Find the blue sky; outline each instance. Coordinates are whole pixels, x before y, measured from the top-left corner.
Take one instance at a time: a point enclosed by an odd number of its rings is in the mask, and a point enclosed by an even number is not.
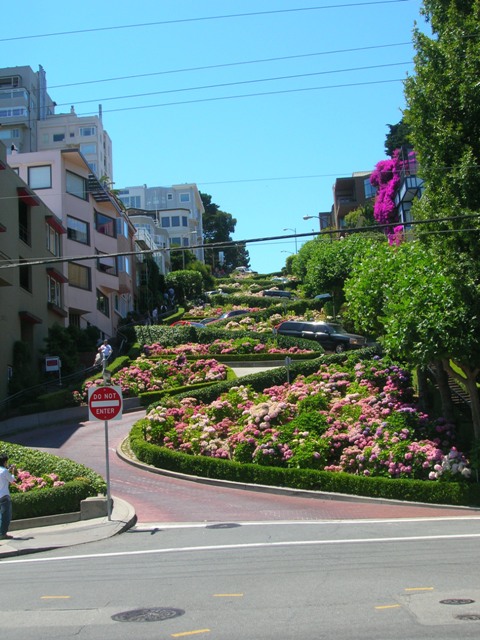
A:
[[[78,115],[95,114],[102,103],[104,125],[113,141],[114,182],[116,188],[139,185],[160,186],[193,182],[225,211],[237,218],[235,240],[283,235],[285,227],[304,234],[318,229],[317,219],[305,221],[302,217],[331,209],[334,178],[372,169],[383,157],[387,125],[399,122],[404,104],[402,79],[413,70],[412,30],[416,20],[422,25],[419,0],[349,3],[338,0],[192,0],[83,1],[80,6],[54,0],[46,4],[28,0],[21,7],[28,21],[19,20],[19,10],[10,3],[2,10],[4,28],[0,40],[0,66],[42,65],[46,71],[49,93],[58,104],[57,113],[68,111],[73,104]],[[279,270],[296,247],[294,239],[248,244],[252,268],[263,273]],[[46,37],[30,37],[61,32],[65,33]]]

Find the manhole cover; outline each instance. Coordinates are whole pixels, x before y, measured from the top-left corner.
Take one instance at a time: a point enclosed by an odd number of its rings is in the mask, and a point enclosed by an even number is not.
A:
[[[119,613],[111,616],[111,619],[115,621],[126,622],[152,622],[161,621],[177,617],[182,615],[186,612],[184,610],[172,608],[159,607],[157,608],[150,608],[138,609]]]
[[[474,600],[468,599],[447,599],[440,601],[441,604],[454,605],[462,605],[471,604],[475,602]]]
[[[205,527],[208,529],[222,529],[240,527],[241,525],[237,523],[218,523],[220,524],[208,525]]]
[[[463,620],[480,620],[480,614],[463,614],[455,616],[456,619]]]

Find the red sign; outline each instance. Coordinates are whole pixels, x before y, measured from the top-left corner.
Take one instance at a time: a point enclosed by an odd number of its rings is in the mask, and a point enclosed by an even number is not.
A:
[[[121,387],[117,386],[106,386],[102,387],[89,387],[88,394],[89,420],[100,420],[105,421],[115,419],[120,419],[122,416],[122,409],[123,403]]]

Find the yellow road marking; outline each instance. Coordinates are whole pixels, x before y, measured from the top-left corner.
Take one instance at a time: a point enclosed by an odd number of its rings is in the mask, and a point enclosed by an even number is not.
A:
[[[40,597],[42,598],[40,599],[70,599],[71,597],[72,596],[64,595],[45,595]]]
[[[435,589],[432,587],[415,587],[413,588],[405,588],[405,591],[430,591]]]
[[[243,597],[244,594],[242,593],[229,593],[225,594],[213,594],[213,597]]]
[[[197,634],[206,633],[210,632],[210,629],[202,629],[200,630],[196,630],[171,634],[171,637],[179,637]]]
[[[402,605],[396,604],[391,604],[393,605],[388,605],[376,606],[375,609],[379,609],[380,610],[385,609],[398,608]]]

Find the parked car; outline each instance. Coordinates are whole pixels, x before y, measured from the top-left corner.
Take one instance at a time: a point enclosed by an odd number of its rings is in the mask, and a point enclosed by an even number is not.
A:
[[[208,318],[202,320],[202,324],[208,324],[241,315],[248,314],[250,310],[236,309],[238,310],[233,310],[226,312],[215,318]]]
[[[291,299],[296,299],[296,297],[291,291],[287,291],[272,289],[274,290],[266,290],[262,291],[262,296],[277,297]]]
[[[366,345],[366,339],[365,337],[347,332],[341,325],[334,323],[303,321],[284,321],[277,326],[276,330],[278,334],[309,339],[317,341],[327,350],[339,353],[349,349],[361,348]]]

